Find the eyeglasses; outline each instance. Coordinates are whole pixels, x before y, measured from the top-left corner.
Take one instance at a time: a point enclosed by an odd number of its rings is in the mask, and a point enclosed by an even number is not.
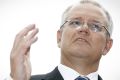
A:
[[[110,34],[108,30],[105,26],[101,25],[101,23],[97,21],[90,21],[92,22],[88,22],[87,25],[90,30],[94,32],[101,32],[105,30],[106,30],[106,31],[110,37]],[[74,28],[78,27],[82,27],[84,24],[84,22],[80,20],[76,19],[72,20],[69,20],[65,21],[61,27],[62,27],[66,24],[70,27]]]

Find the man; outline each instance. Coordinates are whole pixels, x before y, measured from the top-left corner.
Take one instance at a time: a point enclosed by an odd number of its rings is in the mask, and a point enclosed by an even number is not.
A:
[[[61,50],[61,64],[56,67],[53,71],[47,74],[43,75],[39,75],[31,76],[31,69],[29,60],[30,48],[33,43],[37,41],[37,37],[34,36],[38,33],[38,29],[34,27],[36,26],[34,24],[27,27],[17,34],[15,40],[11,54],[10,61],[11,59],[11,77],[15,80],[63,80],[103,80],[97,72],[99,65],[100,60],[102,56],[102,55],[106,55],[112,46],[113,40],[111,39],[112,29],[112,21],[107,11],[103,8],[96,2],[89,0],[83,0],[78,3],[71,6],[63,13],[62,22],[62,24],[60,28],[57,32],[57,40],[58,46]]]

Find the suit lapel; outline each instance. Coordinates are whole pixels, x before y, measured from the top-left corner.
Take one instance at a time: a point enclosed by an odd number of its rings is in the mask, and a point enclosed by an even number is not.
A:
[[[98,80],[103,80],[100,76],[99,74],[98,76]]]
[[[59,71],[58,72],[58,67],[56,67],[52,72],[47,74],[46,79],[47,80],[64,80]]]

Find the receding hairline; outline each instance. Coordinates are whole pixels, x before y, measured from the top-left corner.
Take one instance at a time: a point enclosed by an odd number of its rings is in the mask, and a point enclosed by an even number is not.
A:
[[[108,25],[108,30],[111,36],[112,32],[113,26],[113,23],[111,17],[107,11],[97,2],[93,0],[82,0],[76,4],[74,4],[68,7],[64,12],[62,16],[62,24],[65,22],[68,16],[69,11],[76,5],[87,4],[91,4],[101,9],[102,11],[103,17],[104,15],[107,20],[106,22]]]
[[[74,8],[80,5],[88,4],[92,5],[101,9],[103,16],[105,14],[103,9],[101,5],[96,2],[92,0],[81,0],[81,1],[77,3],[70,6],[64,11],[63,16],[65,19],[63,20],[66,20],[68,16],[68,13]]]

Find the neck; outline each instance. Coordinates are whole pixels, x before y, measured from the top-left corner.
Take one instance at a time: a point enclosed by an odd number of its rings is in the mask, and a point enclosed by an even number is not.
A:
[[[71,57],[66,58],[65,56],[61,56],[61,64],[62,64],[73,69],[79,73],[80,74],[84,75],[88,75],[90,73],[94,72],[98,70],[99,60],[94,62],[90,62],[90,60],[85,59],[81,58],[83,59],[79,58],[73,58],[75,57],[69,58]]]

